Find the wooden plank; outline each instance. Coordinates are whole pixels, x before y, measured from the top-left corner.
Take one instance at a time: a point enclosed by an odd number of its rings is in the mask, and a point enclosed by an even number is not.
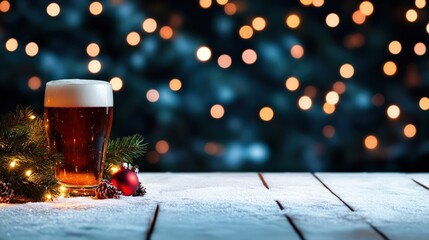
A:
[[[53,202],[41,203],[13,204],[0,204],[0,239],[98,239],[122,239],[125,235],[127,239],[143,239],[151,218],[156,206],[157,200],[146,197],[121,197],[121,199],[114,199],[98,200],[87,197],[76,197],[74,198],[62,198]]]
[[[298,239],[297,235],[281,213],[267,191],[261,183],[256,173],[213,173],[209,174],[144,174],[143,182],[148,186],[149,198],[159,200],[160,208],[156,225],[151,239],[157,240],[162,239],[265,239]]]
[[[279,201],[284,209],[283,211],[291,217],[298,229],[302,232],[305,239],[381,239],[380,235],[375,232],[360,216],[351,211],[339,200],[333,195],[318,181],[310,173],[264,173],[263,175],[266,181],[273,199]]]
[[[429,191],[416,184],[408,175],[396,173],[379,173],[375,174],[363,173],[336,174],[326,173],[318,173],[317,176],[334,192],[346,202],[353,207],[356,213],[362,216],[386,235],[389,239],[427,239],[429,235]]]

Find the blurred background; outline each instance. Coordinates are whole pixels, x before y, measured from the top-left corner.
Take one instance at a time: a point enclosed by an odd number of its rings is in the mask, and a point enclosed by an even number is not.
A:
[[[103,79],[110,82],[114,88],[115,108],[112,138],[141,133],[149,144],[149,152],[138,161],[142,171],[429,171],[429,73],[427,51],[429,28],[426,0],[392,1],[363,1],[301,0],[279,1],[239,0],[146,1],[128,0],[88,1],[28,1],[0,0],[0,113],[4,114],[19,105],[31,105],[38,113],[43,114],[43,96],[46,82],[54,79],[71,78]]]

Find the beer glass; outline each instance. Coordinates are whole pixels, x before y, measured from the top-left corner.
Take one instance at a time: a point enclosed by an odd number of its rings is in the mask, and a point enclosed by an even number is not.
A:
[[[44,123],[50,150],[54,153],[57,159],[55,170],[55,177],[66,188],[66,192],[70,195],[91,195],[95,194],[95,189],[101,180],[108,141],[110,134],[113,116],[113,96],[111,84],[105,81],[73,79],[49,81],[46,85],[44,104]]]

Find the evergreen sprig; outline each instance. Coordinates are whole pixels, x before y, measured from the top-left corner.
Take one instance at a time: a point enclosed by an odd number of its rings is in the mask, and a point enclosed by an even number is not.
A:
[[[56,158],[48,151],[46,135],[44,127],[43,118],[39,116],[29,107],[24,107],[18,106],[15,111],[11,112],[0,118],[0,181],[13,184],[11,187],[14,191],[13,202],[40,201],[46,200],[48,195],[52,197],[58,196],[60,192],[59,189],[60,185],[54,176],[54,169]],[[135,135],[121,138],[109,141],[108,148],[104,165],[104,177],[109,178],[108,170],[115,166],[119,166],[120,162],[128,163],[132,163],[134,159],[143,155],[146,150],[146,146],[141,135]]]

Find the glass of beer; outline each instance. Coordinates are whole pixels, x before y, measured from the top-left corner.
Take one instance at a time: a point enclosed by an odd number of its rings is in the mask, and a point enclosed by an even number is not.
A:
[[[50,150],[54,153],[57,159],[55,170],[55,177],[66,189],[66,193],[77,196],[88,195],[94,195],[96,187],[102,179],[103,167],[112,124],[113,114],[113,96],[111,84],[104,81],[90,80],[70,79],[68,80],[59,80],[51,81],[46,84],[44,103],[44,123]]]

